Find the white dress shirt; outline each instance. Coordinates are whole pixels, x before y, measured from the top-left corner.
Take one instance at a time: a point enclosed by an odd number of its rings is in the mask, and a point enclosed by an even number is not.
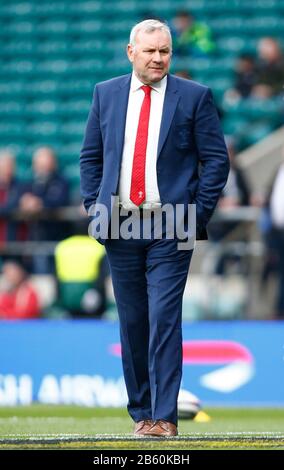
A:
[[[133,71],[131,80],[129,96],[125,129],[124,143],[120,173],[119,188],[119,202],[127,209],[138,208],[130,199],[130,194],[132,170],[135,144],[141,106],[145,95],[141,88],[144,84],[139,80]],[[151,103],[146,154],[145,177],[145,185],[146,197],[143,206],[160,203],[160,198],[157,180],[157,173],[156,168],[158,144],[162,114],[167,81],[167,75],[160,81],[151,86]]]

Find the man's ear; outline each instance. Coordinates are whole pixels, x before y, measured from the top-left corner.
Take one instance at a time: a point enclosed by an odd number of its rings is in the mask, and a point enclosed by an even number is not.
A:
[[[133,63],[133,57],[134,49],[133,45],[129,44],[127,46],[127,50],[126,50],[128,58],[131,63]]]

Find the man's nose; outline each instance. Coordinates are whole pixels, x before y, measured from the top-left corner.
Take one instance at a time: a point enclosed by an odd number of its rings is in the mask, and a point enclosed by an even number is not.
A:
[[[161,55],[159,51],[155,51],[155,52],[153,56],[153,61],[156,62],[160,63],[161,61]]]

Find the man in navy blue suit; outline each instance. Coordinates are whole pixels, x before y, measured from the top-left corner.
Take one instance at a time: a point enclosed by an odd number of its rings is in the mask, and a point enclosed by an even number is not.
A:
[[[169,72],[172,50],[171,34],[167,25],[156,20],[145,20],[132,28],[127,51],[128,57],[133,66],[133,72],[96,85],[80,158],[81,188],[86,209],[92,217],[91,232],[106,248],[119,315],[123,370],[128,396],[128,412],[135,422],[134,435],[167,437],[177,435],[177,400],[182,374],[182,298],[193,250],[190,244],[182,250],[178,241],[182,238],[174,230],[174,236],[170,236],[163,216],[159,236],[155,231],[155,215],[170,205],[173,219],[178,213],[178,207],[184,208],[184,221],[189,233],[195,220],[185,216],[193,204],[196,211],[196,239],[207,239],[206,227],[227,179],[229,164],[227,153],[218,117],[209,88],[198,83],[173,76]],[[120,230],[117,237],[111,225],[116,218],[119,227],[125,229],[129,212],[133,216],[127,230]],[[128,235],[136,221],[140,229],[139,235]],[[150,236],[144,236],[145,221],[150,225]],[[125,210],[115,218],[116,208]]]

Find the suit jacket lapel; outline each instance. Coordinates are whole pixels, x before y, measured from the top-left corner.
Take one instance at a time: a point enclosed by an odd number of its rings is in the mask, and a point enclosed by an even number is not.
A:
[[[114,122],[115,130],[115,137],[117,149],[117,153],[119,160],[119,166],[121,161],[123,148],[125,130],[127,110],[129,92],[130,88],[131,74],[127,74],[122,80],[117,88],[114,93],[114,109],[115,117]]]
[[[115,128],[115,137],[117,149],[117,154],[119,158],[119,166],[121,162],[123,148],[125,129],[127,109],[131,78],[131,73],[123,77],[114,93],[114,108],[115,118],[114,122]],[[176,80],[172,75],[168,75],[167,82],[167,86],[165,96],[160,131],[158,147],[158,158],[161,151],[169,131],[180,95],[179,96]]]
[[[177,93],[178,90],[176,80],[172,75],[168,75],[167,80],[167,86],[165,94],[163,109],[161,124],[160,131],[158,146],[158,152],[157,157],[159,157],[161,151],[169,131],[170,126],[172,122],[176,107],[180,97],[179,93]]]

